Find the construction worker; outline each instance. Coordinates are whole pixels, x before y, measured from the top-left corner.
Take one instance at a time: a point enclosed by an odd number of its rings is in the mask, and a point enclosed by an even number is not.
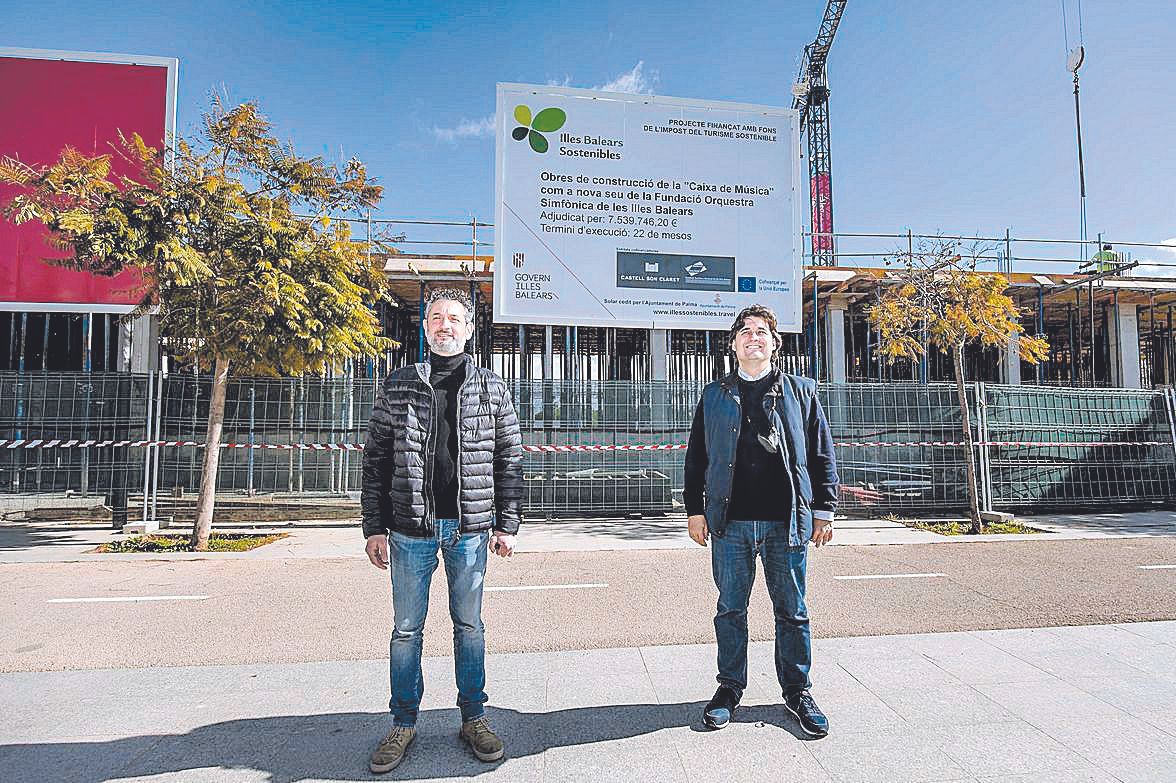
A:
[[[1122,257],[1118,252],[1114,251],[1111,244],[1104,244],[1101,251],[1094,254],[1089,262],[1083,265],[1082,270],[1094,273],[1101,273],[1114,272],[1122,262]]]

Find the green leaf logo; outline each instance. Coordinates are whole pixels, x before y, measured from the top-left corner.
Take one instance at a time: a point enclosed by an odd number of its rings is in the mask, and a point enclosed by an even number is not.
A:
[[[513,113],[514,118],[519,124],[512,132],[512,138],[517,141],[527,140],[531,148],[538,153],[546,153],[549,148],[549,142],[543,134],[557,131],[566,123],[566,113],[560,108],[551,107],[544,109],[533,115],[530,107],[523,105],[517,105]]]

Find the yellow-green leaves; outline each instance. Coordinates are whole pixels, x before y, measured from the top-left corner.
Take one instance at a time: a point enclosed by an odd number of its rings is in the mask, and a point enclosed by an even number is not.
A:
[[[37,173],[35,169],[14,158],[5,155],[0,157],[0,183],[19,185],[27,185],[34,179]]]
[[[61,213],[56,222],[57,229],[61,231],[80,234],[92,231],[94,226],[94,216],[84,209],[76,208]]]
[[[386,281],[378,258],[368,262],[365,244],[353,241],[346,221],[332,220],[328,215],[368,209],[378,202],[382,189],[371,181],[362,162],[350,160],[342,171],[317,157],[302,157],[280,143],[254,103],[228,108],[215,99],[196,138],[177,138],[174,151],[152,149],[137,134],[121,139],[119,168],[126,162],[141,169],[125,177],[113,174],[112,155],[87,156],[68,147],[52,165],[34,169],[10,158],[0,159],[0,182],[17,186],[17,195],[2,206],[4,216],[13,221],[40,220],[52,230],[50,241],[70,255],[53,263],[108,276],[134,268],[143,282],[143,306],[158,305],[163,332],[171,349],[208,365],[213,356],[223,356],[238,374],[294,372],[337,364],[350,356],[379,354],[389,347],[371,307],[385,295]],[[316,218],[297,217],[300,211]]]
[[[955,351],[973,340],[988,346],[1006,348],[1012,338],[1018,337],[1018,351],[1025,360],[1036,363],[1046,357],[1049,345],[1042,339],[1024,335],[1019,320],[1022,313],[1006,292],[1009,280],[1002,275],[978,273],[969,259],[962,257],[954,243],[939,242],[924,251],[899,255],[901,268],[891,273],[888,280],[898,280],[884,287],[878,302],[867,309],[868,318],[880,336],[879,352],[891,361],[899,359],[916,360],[926,352],[925,345],[945,351]]]

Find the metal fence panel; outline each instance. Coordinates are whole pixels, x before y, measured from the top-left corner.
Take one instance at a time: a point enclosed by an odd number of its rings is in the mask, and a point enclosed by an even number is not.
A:
[[[961,414],[956,389],[952,384],[864,383],[822,386],[819,393],[834,435],[842,490],[841,507],[846,513],[871,514],[909,510],[940,512],[967,507],[965,451],[959,444],[963,439]],[[967,387],[974,437],[977,433],[975,385]]]
[[[1129,504],[1166,502],[1176,497],[1176,477],[1168,393],[1119,389],[1071,389],[990,385],[985,387],[990,459],[992,506],[1009,508],[1050,507],[1069,508],[1103,506],[1108,503]]]
[[[0,510],[28,512],[40,506],[59,504],[76,496],[114,507],[125,514],[128,492],[141,507],[146,470],[144,450],[114,445],[97,445],[105,441],[142,440],[147,436],[149,400],[152,392],[151,376],[108,373],[22,373],[0,372],[0,438],[8,443],[0,452]],[[93,446],[61,448],[23,448],[24,443],[94,441]]]
[[[527,510],[543,514],[592,514],[667,513],[682,509],[683,449],[604,450],[600,447],[661,447],[685,445],[701,387],[697,384],[607,382],[514,381],[509,383],[520,419],[524,446],[587,447],[580,451],[559,450],[525,453],[524,465]]]
[[[131,519],[142,516],[144,487],[159,489],[147,507],[160,517],[190,518],[199,486],[202,452],[200,445],[159,446],[157,469],[144,446],[112,445],[103,441],[203,441],[210,394],[209,378],[175,373],[164,377],[106,373],[2,373],[0,385],[0,512],[31,511],[55,505],[128,507]],[[969,384],[968,391],[984,505],[1020,510],[1170,502],[1176,498],[1176,467],[1172,392]],[[508,380],[523,432],[526,512],[537,515],[599,515],[681,513],[684,447],[702,386],[696,383],[601,381],[536,381]],[[223,441],[257,448],[225,448],[218,477],[218,519],[356,518],[364,433],[380,380],[374,378],[233,378],[228,389]],[[822,386],[819,393],[835,436],[842,485],[841,510],[854,516],[886,513],[957,514],[968,506],[960,414],[954,384],[854,383]]]

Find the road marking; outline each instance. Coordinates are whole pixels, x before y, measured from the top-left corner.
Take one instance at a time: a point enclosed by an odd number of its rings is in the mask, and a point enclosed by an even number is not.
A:
[[[484,592],[528,591],[541,590],[560,590],[581,589],[604,588],[608,587],[608,583],[586,583],[582,584],[545,585],[527,586],[510,586],[488,587],[484,588]]]
[[[1159,564],[1155,565],[1143,565],[1137,566],[1137,568],[1147,570],[1174,569],[1176,569],[1176,564]]]
[[[65,598],[48,599],[47,603],[90,603],[113,602],[135,602],[158,601],[193,601],[206,600],[211,596],[203,595],[185,595],[181,596],[143,596],[109,597]]]
[[[861,575],[835,576],[834,579],[839,580],[863,580],[886,579],[899,579],[926,578],[945,577],[947,574],[939,573],[907,573],[905,574],[873,574]]]

